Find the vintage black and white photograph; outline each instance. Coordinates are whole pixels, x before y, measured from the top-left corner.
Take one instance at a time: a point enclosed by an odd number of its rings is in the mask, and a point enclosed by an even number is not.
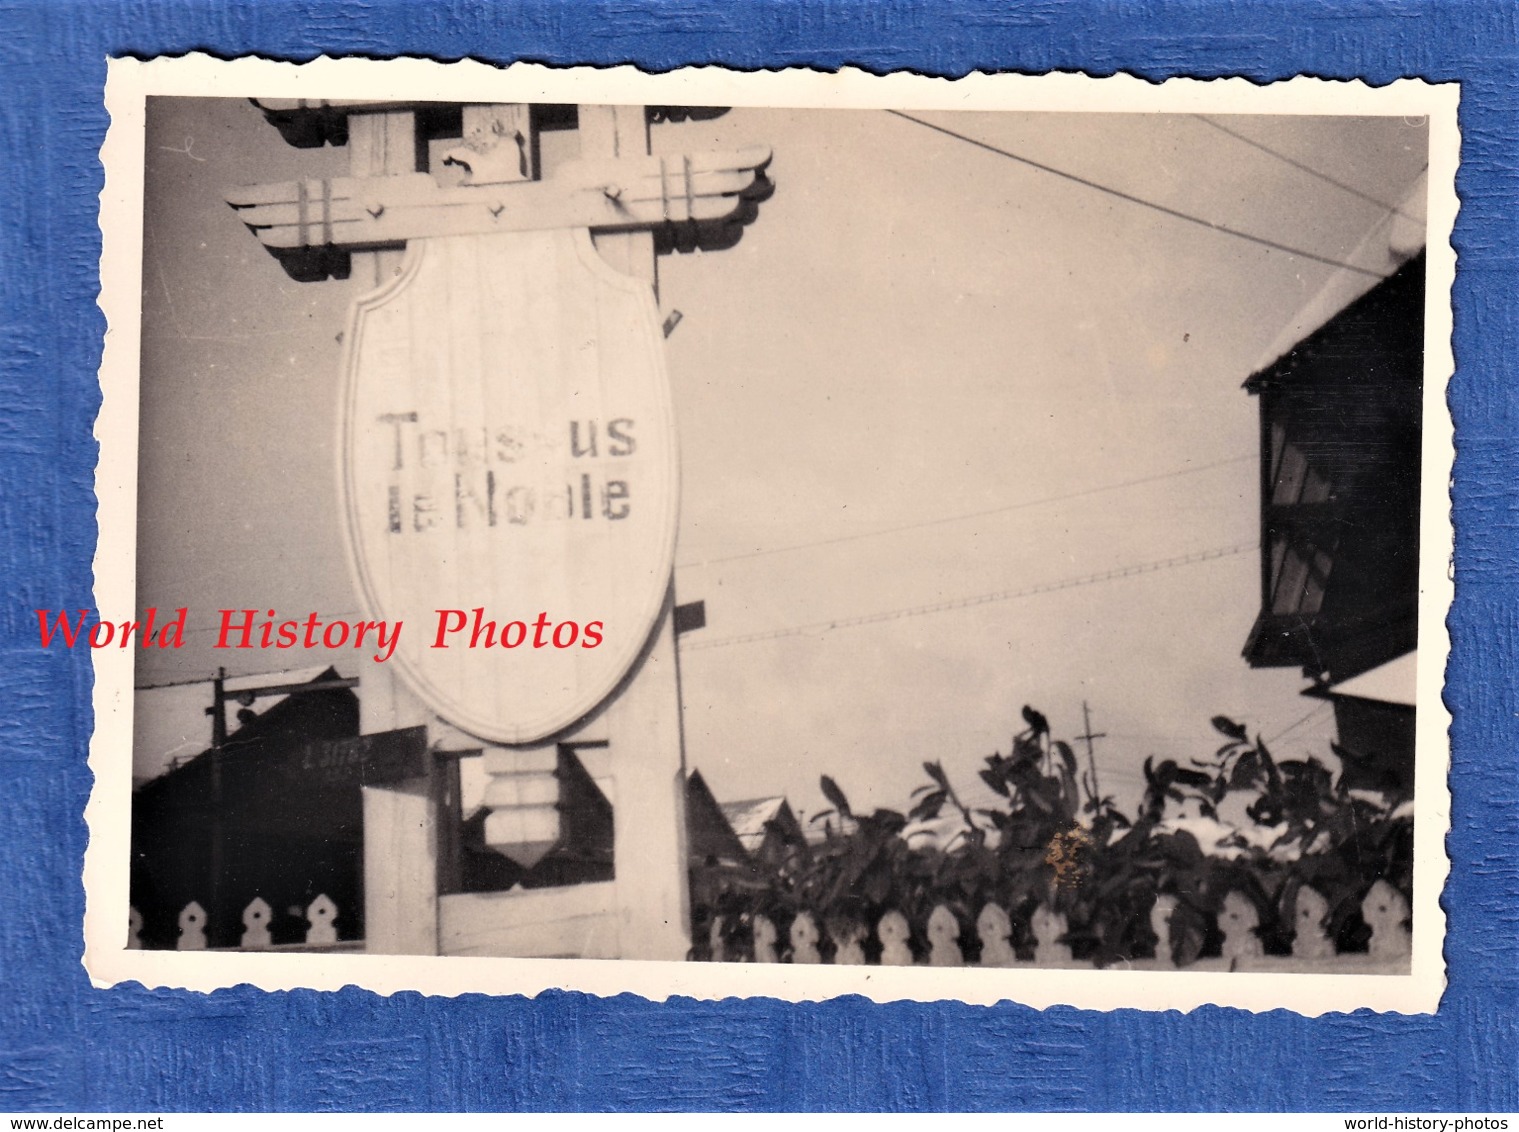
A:
[[[103,213],[107,255],[99,610],[38,613],[48,647],[92,649],[99,677],[88,917],[91,974],[181,985],[366,985],[381,989],[881,996],[1092,1005],[1433,1009],[1440,988],[1448,716],[1440,702],[1449,597],[1449,228],[1454,212],[1454,96],[1423,84],[1164,85],[1066,76],[1056,89],[835,78],[840,97],[785,97],[784,76],[627,76],[528,73],[386,80],[386,63],[259,69],[200,60],[118,64]]]

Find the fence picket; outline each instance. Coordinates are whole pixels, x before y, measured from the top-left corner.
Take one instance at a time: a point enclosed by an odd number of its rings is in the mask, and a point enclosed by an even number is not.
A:
[[[1224,937],[1221,953],[1224,958],[1234,964],[1241,960],[1259,960],[1264,954],[1262,942],[1255,930],[1259,925],[1259,913],[1253,901],[1238,891],[1231,891],[1225,896],[1222,909],[1217,918],[1218,926]]]
[[[928,965],[939,967],[956,967],[964,965],[963,955],[958,943],[960,928],[958,920],[948,908],[942,904],[936,906],[931,913],[927,927],[927,933],[931,947]]]
[[[1157,898],[1150,914],[1150,925],[1157,938],[1155,950],[1155,962],[1160,968],[1174,969],[1176,965],[1174,956],[1170,921],[1178,903],[1176,897],[1169,895],[1161,895]]]
[[[1010,942],[1012,927],[1010,918],[1005,910],[996,902],[990,902],[985,905],[977,919],[977,932],[981,945],[980,966],[985,967],[1011,967],[1017,963],[1017,956]]]
[[[778,963],[779,959],[776,946],[778,936],[776,927],[769,918],[761,914],[753,916],[752,926],[754,963]]]
[[[725,940],[723,935],[724,919],[721,915],[714,917],[708,933],[709,949],[712,962],[726,962],[728,958]]]
[[[835,946],[835,953],[833,962],[837,965],[865,965],[866,958],[862,944],[867,932],[866,926],[858,921],[849,920],[832,923],[829,927],[829,934]]]
[[[1227,893],[1215,919],[1223,939],[1220,958],[1188,959],[1206,970],[1282,971],[1321,968],[1312,966],[1337,959],[1337,948],[1326,927],[1330,905],[1323,895],[1308,885],[1298,887],[1291,910],[1295,929],[1290,956],[1268,956],[1260,934],[1261,911],[1252,899],[1237,889]],[[774,922],[762,913],[752,916],[753,961],[771,963],[865,965],[868,924],[845,915],[826,921],[826,934],[832,945],[831,957],[825,959],[819,945],[823,935],[817,912],[802,909],[790,922],[784,956],[776,945],[780,934]],[[1369,960],[1380,963],[1407,959],[1411,952],[1408,900],[1389,884],[1379,879],[1362,899],[1362,915],[1373,931],[1368,956],[1346,960],[1353,966]],[[975,921],[980,968],[1010,968],[1022,963],[1013,944],[1014,926],[1011,914],[996,901],[985,903]],[[1066,938],[1070,928],[1067,916],[1042,903],[1033,910],[1028,926],[1035,940],[1033,965],[1044,967],[1078,967]],[[935,905],[921,929],[928,946],[922,964],[937,967],[966,966],[960,919],[944,904]],[[1156,941],[1153,959],[1131,956],[1114,961],[1126,968],[1171,970],[1177,968],[1171,920],[1181,906],[1175,894],[1157,895],[1148,917]],[[889,909],[875,924],[882,966],[913,966],[916,962],[912,948],[913,926],[900,909]],[[739,960],[723,942],[723,919],[717,916],[709,929],[710,954],[715,962]]]
[[[197,902],[191,901],[181,912],[178,918],[179,936],[176,945],[176,950],[203,950],[207,948],[207,939],[205,934],[206,920],[206,912]]]
[[[1335,955],[1334,943],[1327,937],[1326,926],[1330,906],[1325,897],[1310,886],[1302,885],[1295,895],[1293,920],[1295,927],[1295,934],[1292,945],[1292,953],[1295,958],[1309,960],[1332,959]]]
[[[1031,928],[1036,941],[1035,963],[1044,966],[1060,966],[1072,963],[1073,959],[1070,947],[1061,940],[1069,930],[1067,916],[1051,909],[1046,905],[1039,905],[1031,916]]]
[[[1383,960],[1404,959],[1411,955],[1411,935],[1406,922],[1410,914],[1408,902],[1401,894],[1384,880],[1380,879],[1374,883],[1361,904],[1362,916],[1372,931],[1369,947],[1371,958]]]
[[[789,936],[791,947],[791,961],[795,964],[821,964],[822,957],[817,945],[821,937],[811,912],[801,911],[794,919],[789,931]]]
[[[255,897],[243,911],[242,920],[244,927],[240,943],[243,950],[263,950],[272,946],[269,925],[272,911],[269,905],[260,897]]]
[[[910,935],[910,927],[906,918],[900,911],[892,910],[884,914],[877,926],[877,934],[883,948],[880,964],[886,966],[909,966],[913,964],[913,957],[908,942]]]
[[[309,926],[304,939],[307,944],[335,944],[337,940],[335,921],[337,917],[337,906],[324,894],[320,894],[307,908],[306,917]]]

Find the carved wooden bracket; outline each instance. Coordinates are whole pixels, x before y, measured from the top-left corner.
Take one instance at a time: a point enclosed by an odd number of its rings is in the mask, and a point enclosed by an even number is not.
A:
[[[444,188],[427,173],[358,178],[313,179],[242,187],[230,191],[225,198],[264,245],[282,261],[294,253],[370,250],[404,245],[407,239],[564,228],[588,228],[596,232],[659,230],[681,225],[693,227],[696,247],[727,247],[774,189],[763,172],[771,157],[770,148],[757,146],[734,151],[572,162],[546,181],[497,181],[502,162],[517,170],[523,157],[509,138],[499,145],[465,144],[450,152],[449,160],[470,167],[470,183]]]

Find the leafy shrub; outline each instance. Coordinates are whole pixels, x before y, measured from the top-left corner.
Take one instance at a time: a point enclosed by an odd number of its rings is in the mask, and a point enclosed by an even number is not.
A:
[[[860,938],[869,962],[880,959],[875,927],[887,910],[900,910],[911,924],[914,955],[926,959],[925,925],[934,906],[943,905],[958,918],[966,962],[977,959],[976,915],[993,900],[1009,912],[1020,959],[1033,956],[1032,913],[1042,903],[1067,916],[1072,954],[1101,966],[1154,955],[1158,940],[1149,919],[1158,896],[1176,898],[1169,931],[1173,958],[1181,966],[1218,951],[1221,940],[1214,920],[1227,893],[1236,890],[1255,903],[1266,953],[1291,954],[1294,900],[1300,886],[1311,885],[1329,901],[1328,934],[1340,951],[1365,951],[1369,933],[1358,906],[1375,879],[1385,879],[1408,898],[1412,880],[1412,818],[1402,800],[1348,792],[1317,759],[1277,762],[1258,734],[1252,743],[1245,726],[1220,715],[1211,721],[1225,740],[1209,760],[1145,762],[1146,791],[1133,818],[1099,792],[1095,766],[1082,773],[1069,743],[1052,738],[1044,715],[1025,707],[1026,728],[1013,737],[1008,754],[992,753],[979,774],[1000,804],[972,811],[962,800],[939,762],[923,763],[927,780],[906,812],[888,809],[856,814],[839,784],[825,774],[819,783],[832,808],[814,816],[822,835],[791,843],[771,864],[714,864],[692,869],[694,958],[711,958],[709,929],[718,916],[727,955],[751,954],[754,916],[763,915],[775,925],[783,955],[790,923],[801,911],[811,912],[824,930],[823,955],[831,960],[835,938]],[[1226,799],[1245,821],[1234,827],[1218,819]],[[954,831],[947,836],[913,838],[930,825]],[[1196,811],[1196,818],[1167,817],[1178,808]]]

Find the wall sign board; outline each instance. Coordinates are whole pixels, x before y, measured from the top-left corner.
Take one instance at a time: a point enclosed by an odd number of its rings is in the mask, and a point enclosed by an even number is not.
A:
[[[677,457],[658,313],[649,286],[612,270],[597,255],[585,228],[412,240],[399,278],[355,303],[347,330],[341,429],[343,515],[351,568],[371,617],[406,623],[395,659],[411,686],[437,714],[491,743],[528,743],[562,730],[606,698],[636,658],[660,609],[670,574],[677,512]]]

